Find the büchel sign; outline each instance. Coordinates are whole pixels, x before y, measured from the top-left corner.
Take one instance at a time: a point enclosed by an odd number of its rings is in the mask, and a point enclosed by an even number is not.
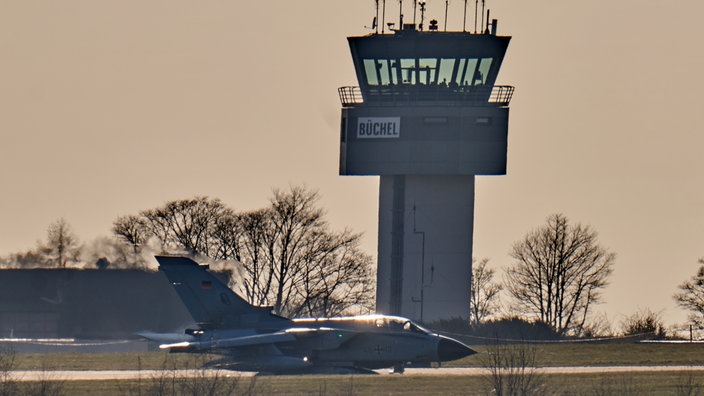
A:
[[[361,139],[364,138],[400,138],[400,117],[358,117],[357,134],[357,138]]]

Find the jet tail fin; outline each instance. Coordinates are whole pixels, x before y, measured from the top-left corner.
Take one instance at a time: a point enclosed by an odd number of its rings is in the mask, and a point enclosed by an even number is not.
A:
[[[160,265],[159,269],[165,274],[193,318],[202,328],[232,328],[255,327],[258,322],[284,319],[271,314],[271,309],[253,306],[231,290],[224,282],[208,270],[207,266],[202,266],[190,259],[185,257],[157,256],[156,258]]]

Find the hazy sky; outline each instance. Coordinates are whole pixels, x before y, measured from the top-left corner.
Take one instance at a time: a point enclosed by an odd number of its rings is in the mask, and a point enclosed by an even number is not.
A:
[[[172,200],[201,195],[217,197],[239,211],[266,206],[272,189],[300,183],[319,190],[333,227],[365,232],[365,249],[376,255],[377,177],[338,177],[339,102],[336,87],[357,84],[345,37],[366,34],[375,10],[373,0],[249,1],[53,1],[9,0],[0,2],[0,256],[34,247],[50,223],[63,216],[83,241],[109,234],[113,219]],[[704,134],[701,127],[704,57],[702,50],[704,3],[695,1],[618,0],[566,1],[487,0],[493,18],[499,18],[499,34],[513,36],[498,82],[517,86],[510,114],[508,176],[477,178],[475,213],[475,257],[488,257],[495,269],[511,264],[507,253],[512,243],[557,211],[600,232],[600,243],[618,254],[615,269],[605,296],[607,303],[597,307],[615,324],[642,307],[661,312],[668,323],[684,322],[686,316],[671,299],[679,283],[696,273],[698,258],[704,256]],[[449,30],[460,30],[463,1],[450,1]],[[443,22],[444,0],[428,0],[428,15]],[[398,1],[388,0],[388,19],[397,19]],[[406,21],[413,12],[406,1]]]

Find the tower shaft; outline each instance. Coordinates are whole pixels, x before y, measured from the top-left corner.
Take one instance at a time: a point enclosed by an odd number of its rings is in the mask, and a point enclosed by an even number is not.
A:
[[[426,322],[466,315],[469,311],[469,295],[468,280],[471,274],[474,196],[474,175],[437,176],[414,175],[380,176],[377,294],[377,311],[414,318]]]

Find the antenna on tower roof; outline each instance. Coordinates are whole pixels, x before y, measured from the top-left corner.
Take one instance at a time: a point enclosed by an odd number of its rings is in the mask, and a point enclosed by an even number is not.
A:
[[[444,27],[444,31],[447,31],[447,20],[448,14],[449,0],[445,0],[445,12]]]
[[[399,29],[403,29],[403,13],[402,6],[403,0],[399,0]]]
[[[375,0],[375,15],[374,19],[373,28],[375,29],[375,33],[379,34],[378,33],[378,26],[379,8],[379,0]]]
[[[478,1],[480,0],[475,0],[475,5],[474,24],[474,32],[476,35],[477,31],[477,27],[478,11]]]
[[[420,5],[421,13],[421,20],[419,26],[419,30],[421,31],[423,30],[424,22],[424,17],[425,11],[426,1],[421,0],[419,4]]]
[[[364,28],[367,29],[375,30],[375,34],[379,34],[378,27],[379,7],[379,0],[375,0],[375,15],[373,19],[371,27],[369,27],[365,25]]]
[[[463,32],[466,32],[466,26],[467,8],[467,1],[469,0],[464,0],[464,6],[463,23]]]
[[[385,24],[386,24],[385,19],[385,8],[386,10],[385,4],[386,0],[382,0],[382,24],[381,22],[382,30],[382,34],[384,34]]]
[[[489,34],[490,32],[489,28],[490,20],[490,11],[491,10],[487,9],[486,19],[486,23],[485,34]]]
[[[482,16],[481,25],[480,25],[483,30],[484,24],[484,20],[485,4],[485,0],[482,0]]]
[[[413,24],[416,25],[416,13],[417,5],[418,1],[417,0],[413,0]]]

